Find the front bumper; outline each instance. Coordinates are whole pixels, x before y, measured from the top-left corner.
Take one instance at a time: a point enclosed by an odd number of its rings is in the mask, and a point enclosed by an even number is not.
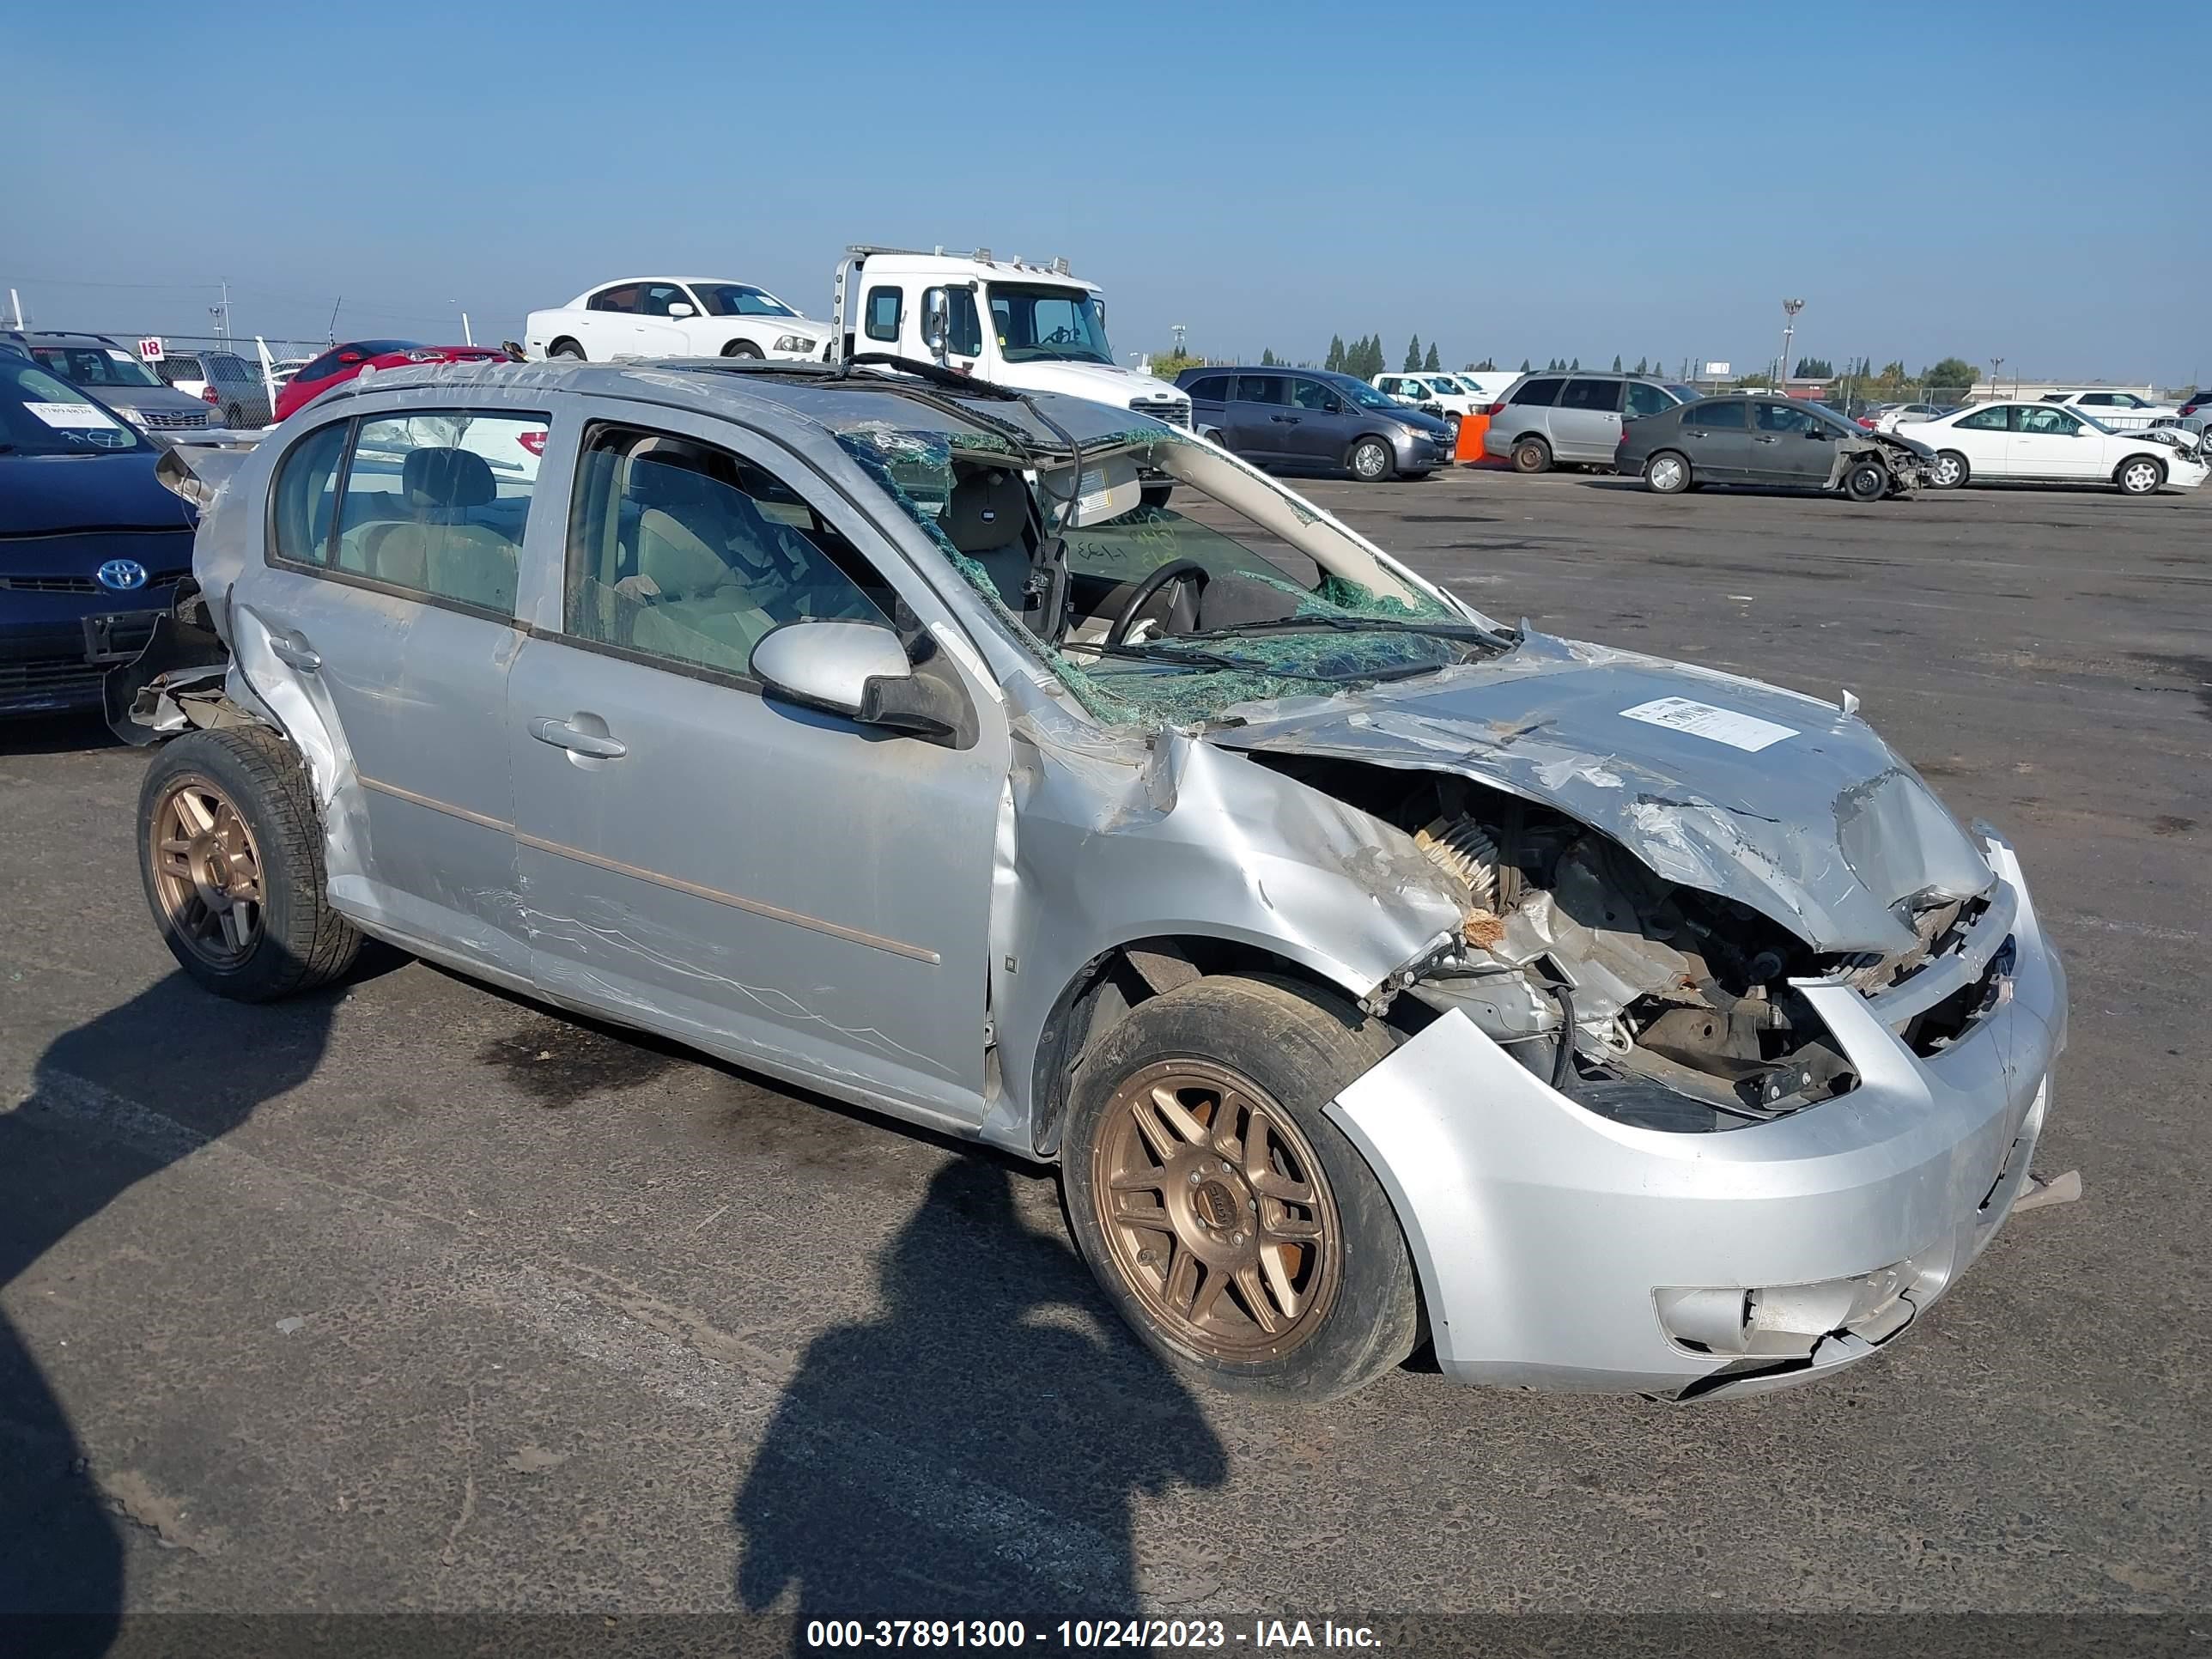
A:
[[[1396,466],[1400,471],[1425,471],[1451,465],[1453,459],[1453,445],[1447,437],[1424,434],[1400,437],[1394,443]]]
[[[100,708],[104,678],[109,669],[137,655],[150,637],[155,619],[167,609],[172,589],[165,585],[149,610],[121,610],[121,596],[111,596],[96,611],[70,617],[0,623],[0,715],[21,715]]]
[[[2050,1069],[2066,1037],[2065,976],[2042,934],[2010,847],[1991,840],[1990,863],[2017,896],[2010,994],[1953,1046],[1922,1058],[1898,1038],[1854,988],[1831,981],[1802,987],[1861,1079],[1850,1092],[1777,1121],[1711,1134],[1679,1134],[1627,1127],[1588,1110],[1545,1085],[1456,1012],[1442,1017],[1346,1089],[1327,1109],[1368,1158],[1394,1200],[1420,1275],[1439,1364],[1465,1382],[1693,1396],[1774,1388],[1811,1379],[1871,1356],[1926,1310],[1987,1246],[2021,1190],[2050,1102]],[[1791,1355],[1714,1350],[1681,1340],[1683,1292],[1759,1291],[1778,1309],[1819,1304],[1848,1280],[1861,1297]]]

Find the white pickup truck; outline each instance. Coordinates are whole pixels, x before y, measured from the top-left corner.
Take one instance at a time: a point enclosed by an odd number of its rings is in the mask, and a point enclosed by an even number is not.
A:
[[[1045,264],[996,259],[988,248],[958,253],[857,246],[848,248],[835,277],[832,349],[854,357],[878,352],[939,364],[981,380],[1020,391],[1057,392],[1132,410],[1188,428],[1191,400],[1181,389],[1148,374],[1116,365],[1107,338],[1102,293],[1097,285],[1073,276],[1064,258]]]
[[[808,361],[823,358],[830,332],[756,285],[726,279],[667,276],[622,278],[585,291],[564,306],[531,312],[526,320],[524,349],[530,359],[562,358],[605,362],[619,358],[700,356]]]

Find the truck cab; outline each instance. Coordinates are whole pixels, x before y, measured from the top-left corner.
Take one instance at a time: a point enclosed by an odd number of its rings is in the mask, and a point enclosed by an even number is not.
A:
[[[1133,410],[1187,428],[1190,424],[1190,398],[1178,388],[1147,373],[1116,366],[1106,334],[1103,296],[1098,286],[1073,276],[1064,258],[1045,264],[995,258],[988,248],[967,252],[927,252],[859,246],[849,247],[836,277],[832,350],[848,356],[880,353],[938,363],[983,381],[1016,390],[1061,393]]]

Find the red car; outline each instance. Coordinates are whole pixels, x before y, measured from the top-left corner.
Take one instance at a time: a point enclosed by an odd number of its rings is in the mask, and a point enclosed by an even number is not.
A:
[[[380,371],[423,363],[506,361],[507,354],[498,349],[468,346],[428,346],[405,341],[374,340],[337,344],[304,366],[279,392],[274,415],[279,422],[325,392],[372,368]]]

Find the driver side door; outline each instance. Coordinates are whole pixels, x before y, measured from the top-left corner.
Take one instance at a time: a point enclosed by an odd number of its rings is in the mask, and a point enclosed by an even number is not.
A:
[[[653,406],[608,404],[581,435],[568,525],[568,563],[560,594],[543,596],[507,681],[515,834],[536,983],[555,1001],[595,1009],[790,1079],[823,1080],[930,1121],[971,1126],[983,1116],[992,872],[1010,749],[999,706],[957,661],[951,665],[977,715],[981,735],[963,749],[771,700],[750,671],[751,648],[772,626],[828,618],[885,621],[906,598],[923,618],[945,615],[887,540],[844,496],[787,451],[725,422]]]
[[[2010,439],[2008,452],[2012,471],[2016,477],[2056,481],[2075,481],[2100,473],[2103,451],[2091,428],[2061,407],[2024,408]]]
[[[1291,414],[1297,423],[1283,428],[1287,435],[1286,453],[1304,465],[1332,467],[1342,465],[1359,423],[1336,388],[1323,381],[1308,377],[1294,377],[1291,381]]]

